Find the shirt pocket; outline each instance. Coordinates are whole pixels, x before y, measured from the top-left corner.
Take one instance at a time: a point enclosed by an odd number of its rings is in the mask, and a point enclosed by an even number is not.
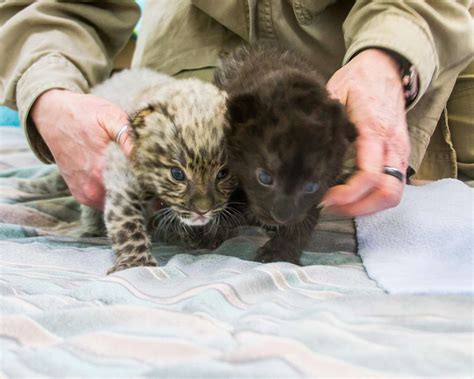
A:
[[[291,2],[294,13],[297,20],[300,25],[308,25],[312,23],[315,16],[322,12],[324,10],[330,5],[334,4],[337,0],[287,0]]]

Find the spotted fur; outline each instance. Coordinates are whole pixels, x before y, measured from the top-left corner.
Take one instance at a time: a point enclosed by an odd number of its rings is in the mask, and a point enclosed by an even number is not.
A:
[[[117,144],[111,142],[108,148],[104,176],[106,195],[104,213],[83,206],[81,224],[86,235],[102,235],[106,230],[117,258],[109,273],[135,266],[156,266],[157,262],[151,254],[151,237],[174,243],[180,242],[193,247],[215,247],[225,238],[230,227],[238,222],[235,211],[228,206],[229,199],[237,184],[236,178],[227,171],[227,156],[224,146],[224,139],[226,94],[211,84],[194,79],[177,80],[147,69],[123,71],[93,89],[92,93],[104,97],[125,109],[130,117],[130,133],[134,142],[131,158],[127,159]],[[180,169],[186,178],[182,181],[176,180],[171,174],[171,169]],[[164,208],[157,210],[157,202],[164,203]]]
[[[226,94],[210,84],[194,79],[177,80],[166,77],[166,82],[146,86],[128,107],[134,146],[131,157],[128,161],[116,144],[110,144],[104,179],[106,189],[105,222],[108,234],[117,257],[117,262],[110,272],[139,265],[157,265],[150,253],[151,242],[147,232],[147,218],[152,221],[152,228],[161,240],[176,242],[180,241],[194,247],[213,247],[225,237],[226,226],[236,219],[228,207],[228,200],[237,183],[235,178],[227,172],[227,154],[224,148],[224,137]],[[146,203],[159,198],[166,206],[163,210],[147,212]],[[172,170],[180,169],[186,178],[181,181],[173,177]],[[135,75],[132,70],[120,74],[109,81],[121,81],[123,76]],[[155,73],[148,70],[146,74],[148,84]]]
[[[230,168],[237,175],[248,202],[251,216],[264,226],[275,230],[273,237],[258,251],[256,260],[264,262],[283,261],[298,263],[302,252],[319,218],[319,209],[317,205],[326,191],[341,173],[344,155],[349,143],[355,139],[355,128],[348,120],[341,105],[331,99],[313,67],[294,53],[274,46],[263,45],[250,48],[246,47],[239,49],[223,60],[215,74],[215,84],[229,94],[227,117],[231,127],[226,130]],[[262,170],[271,177],[271,183],[264,184],[261,179]]]

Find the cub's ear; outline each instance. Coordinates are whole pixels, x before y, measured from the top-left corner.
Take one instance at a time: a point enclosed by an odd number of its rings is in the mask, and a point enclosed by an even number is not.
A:
[[[156,109],[154,105],[149,104],[145,107],[139,110],[134,114],[130,117],[130,123],[133,137],[137,138],[140,136],[140,132],[146,127],[146,118],[151,114],[156,111]]]
[[[258,97],[252,94],[243,94],[235,96],[228,98],[228,115],[231,126],[238,124],[244,124],[249,120],[256,117],[258,110],[259,105],[259,101]]]

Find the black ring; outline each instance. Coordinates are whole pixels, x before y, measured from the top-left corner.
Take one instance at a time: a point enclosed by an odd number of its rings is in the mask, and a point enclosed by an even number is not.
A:
[[[383,171],[385,174],[392,176],[396,178],[401,182],[403,183],[404,181],[404,177],[403,173],[399,170],[395,168],[387,166],[384,166]]]

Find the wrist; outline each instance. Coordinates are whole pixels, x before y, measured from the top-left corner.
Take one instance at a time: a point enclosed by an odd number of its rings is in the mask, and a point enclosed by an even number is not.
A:
[[[415,100],[418,95],[419,91],[419,77],[417,72],[414,66],[406,58],[394,51],[388,49],[380,48],[374,48],[373,50],[377,50],[389,57],[397,65],[400,78],[403,89],[403,93],[405,100],[405,107],[408,108]]]
[[[46,123],[42,121],[47,117],[51,117],[52,110],[58,105],[59,99],[63,97],[67,92],[72,93],[69,91],[57,88],[53,88],[42,93],[34,102],[31,108],[29,115],[30,119],[40,134],[42,135],[42,128],[44,128]]]
[[[397,62],[399,66],[400,74],[402,82],[405,100],[407,108],[414,102],[418,95],[419,91],[419,77],[417,72],[413,64],[401,55],[395,52],[390,50],[386,50],[387,54],[391,55]]]
[[[353,58],[354,59],[364,57],[368,61],[375,62],[379,65],[383,67],[384,71],[388,74],[392,74],[394,77],[398,77],[400,67],[398,62],[392,54],[390,54],[387,50],[378,48],[368,48],[358,52]]]

